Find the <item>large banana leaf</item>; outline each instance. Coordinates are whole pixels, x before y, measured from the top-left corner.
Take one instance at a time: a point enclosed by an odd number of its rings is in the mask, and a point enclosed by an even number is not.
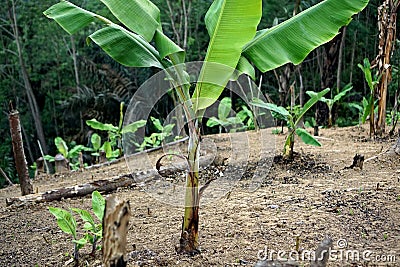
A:
[[[351,20],[351,16],[359,12],[368,4],[369,0],[326,0],[304,11],[288,20],[269,29],[260,30],[254,39],[246,45],[243,52],[244,56],[252,62],[257,68],[263,72],[273,69],[290,62],[298,65],[315,48],[333,39],[341,27],[348,24]]]
[[[262,0],[215,0],[208,10],[205,19],[206,24],[210,37],[210,41],[206,55],[205,62],[217,63],[220,65],[214,64],[204,64],[200,73],[199,81],[196,86],[193,96],[194,111],[204,109],[214,103],[221,93],[224,87],[233,73],[239,61],[244,45],[254,38],[257,26],[261,20]]]
[[[85,27],[96,19],[106,23],[107,26],[93,33],[89,37],[114,59],[120,63],[132,67],[154,67],[163,68],[160,56],[157,50],[152,46],[141,36],[129,31],[122,27],[113,23],[109,20],[99,15],[81,8],[67,1],[63,1],[52,6],[44,12],[46,16],[53,19],[66,31],[71,35]],[[165,47],[163,50],[164,55],[178,53],[182,53],[179,47],[175,47],[165,40],[161,40],[159,45]],[[156,14],[159,10],[155,6],[156,10],[151,11],[149,7],[149,14],[143,16],[145,19],[141,20],[150,24],[152,16],[158,18]],[[133,16],[122,12],[113,13],[122,21],[133,24],[132,20],[122,18],[124,15]],[[102,0],[109,6],[115,5],[119,6],[124,5],[122,2],[115,0]],[[153,33],[146,33],[144,30],[136,29],[139,34],[148,35],[153,35],[158,26],[158,21],[156,27],[153,29]],[[125,3],[126,7],[132,8],[139,3]],[[142,22],[138,18],[137,23]],[[130,27],[133,28],[132,24]]]
[[[157,28],[159,28],[160,10],[151,1],[147,0],[136,0],[132,1],[122,0],[101,0],[119,21],[123,23],[127,28],[136,33],[142,36],[146,41],[150,42],[154,35]]]
[[[67,1],[62,1],[47,9],[47,10],[42,13],[49,18],[54,19],[64,30],[70,34],[73,34],[85,27],[89,24],[94,21],[97,16],[96,14],[81,8]]]
[[[164,59],[165,57],[169,56],[171,59],[174,65],[184,63],[185,55],[185,51],[181,48],[170,39],[159,29],[157,29],[154,37],[155,45],[157,49],[160,54],[160,58]]]
[[[132,67],[148,67],[155,66],[153,67],[163,68],[159,54],[153,47],[140,36],[128,31],[120,26],[113,24],[112,24],[93,33],[89,37],[115,60],[124,65]]]

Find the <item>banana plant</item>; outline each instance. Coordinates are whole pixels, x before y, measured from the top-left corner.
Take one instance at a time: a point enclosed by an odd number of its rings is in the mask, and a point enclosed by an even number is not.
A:
[[[222,129],[227,127],[230,126],[238,124],[242,122],[239,117],[228,117],[230,112],[232,108],[232,99],[229,97],[224,97],[219,104],[218,109],[218,118],[214,117],[214,116],[209,118],[206,124],[208,127],[212,127],[219,126],[219,133],[222,133]]]
[[[118,127],[111,124],[105,123],[100,122],[95,119],[87,120],[86,124],[95,130],[106,131],[108,132],[109,141],[105,141],[102,147],[106,154],[107,159],[114,158],[122,156],[122,144],[121,146],[122,135],[125,133],[132,133],[136,132],[139,128],[143,127],[147,124],[145,120],[140,120],[132,123],[123,127],[123,121],[124,117],[123,112],[124,102],[121,102],[120,107],[120,118],[119,122]],[[117,150],[113,150],[112,147],[116,147]],[[96,142],[99,140],[91,140]]]
[[[328,125],[329,129],[331,126],[332,128],[333,122],[332,110],[335,103],[339,101],[343,97],[353,88],[351,84],[347,84],[342,91],[337,94],[332,98],[327,98],[323,97],[319,100],[322,102],[326,103],[328,107],[329,114],[328,121]],[[307,91],[309,92],[305,92],[311,97],[318,93],[311,91]]]
[[[292,159],[295,139],[294,140],[295,135],[299,136],[305,144],[317,146],[321,146],[318,140],[317,140],[304,129],[297,126],[307,111],[316,103],[321,100],[324,95],[331,90],[327,88],[322,91],[317,93],[315,92],[307,91],[307,94],[311,96],[311,97],[304,105],[299,111],[292,114],[285,108],[272,103],[266,103],[261,100],[257,98],[253,99],[252,104],[259,107],[268,109],[273,112],[278,114],[288,123],[289,133],[286,139],[284,146],[283,155],[285,158]]]
[[[316,47],[331,40],[337,34],[339,29],[350,22],[351,16],[362,10],[367,4],[369,0],[325,0],[292,18],[271,28],[256,31],[262,15],[262,0],[214,0],[205,16],[205,22],[210,38],[205,59],[193,93],[190,95],[190,84],[180,63],[184,63],[185,52],[163,33],[159,9],[149,0],[101,0],[119,22],[118,24],[105,17],[77,6],[67,1],[63,1],[50,7],[44,14],[59,23],[68,33],[72,34],[97,21],[102,27],[89,35],[88,40],[94,42],[119,63],[132,67],[155,67],[170,72],[171,79],[183,108],[188,123],[189,135],[187,160],[189,165],[186,179],[185,208],[180,243],[178,252],[189,253],[197,253],[199,245],[198,241],[199,209],[200,198],[199,189],[199,170],[200,132],[199,127],[206,108],[213,104],[221,94],[229,79],[235,76],[235,68],[241,73],[249,74],[253,78],[255,73],[253,65],[263,72],[274,69],[288,62],[299,63]]]
[[[376,101],[374,97],[375,87],[377,86],[382,75],[372,77],[371,68],[370,62],[368,58],[364,58],[363,65],[359,64],[358,65],[358,66],[362,71],[364,74],[364,76],[370,90],[370,95],[366,102],[363,98],[363,102],[364,110],[362,116],[362,123],[366,123],[365,122],[368,116],[370,116],[369,121],[370,119],[370,137],[375,134],[375,126],[374,121],[375,121],[374,117],[375,111],[374,105],[375,107],[375,101]]]

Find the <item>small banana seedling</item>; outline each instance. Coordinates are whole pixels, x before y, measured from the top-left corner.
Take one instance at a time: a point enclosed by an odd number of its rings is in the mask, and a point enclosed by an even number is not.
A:
[[[227,97],[224,97],[220,102],[218,106],[218,118],[214,117],[214,116],[209,118],[206,124],[208,127],[212,127],[219,126],[219,133],[222,133],[223,128],[227,128],[234,125],[241,124],[242,121],[241,121],[239,117],[228,117],[232,108],[232,102],[231,98]]]
[[[146,126],[146,120],[140,120],[132,123],[123,127],[123,121],[124,117],[123,112],[124,102],[121,102],[120,107],[120,118],[118,127],[111,124],[105,123],[100,122],[95,119],[87,120],[86,124],[95,130],[106,131],[108,132],[108,139],[110,140],[104,142],[103,147],[107,158],[114,158],[119,157],[123,154],[121,141],[123,133],[134,133],[140,128]],[[113,150],[115,147],[117,151]]]
[[[342,91],[337,94],[332,98],[329,98],[321,97],[320,101],[321,101],[327,104],[329,113],[328,122],[328,128],[332,127],[333,125],[333,119],[332,112],[334,104],[336,103],[350,91],[353,87],[351,84],[347,84]],[[312,91],[308,91],[307,94],[311,97],[312,97],[318,93]]]
[[[327,93],[331,90],[327,88],[322,91],[311,96],[311,97],[299,111],[292,115],[286,108],[270,103],[266,103],[261,100],[257,98],[253,99],[252,104],[259,107],[269,109],[272,113],[276,113],[288,123],[289,133],[286,139],[284,146],[283,155],[285,158],[292,159],[293,155],[294,139],[295,135],[298,135],[305,144],[317,146],[322,146],[319,142],[303,128],[297,127],[302,118],[309,109],[316,103]]]
[[[76,145],[72,142],[69,148],[65,141],[60,137],[56,137],[54,140],[54,143],[57,148],[58,152],[64,156],[64,158],[68,160],[69,165],[73,170],[77,170],[79,167],[79,155],[81,151],[86,151],[89,149],[82,145]],[[50,162],[54,162],[55,158],[55,157],[48,155],[44,155],[44,159],[49,161]]]
[[[74,247],[73,258],[77,263],[79,259],[79,250],[84,247],[88,243],[92,245],[91,255],[94,256],[96,249],[101,248],[97,246],[98,241],[102,238],[102,222],[105,206],[105,200],[97,190],[92,193],[92,206],[93,212],[100,222],[101,223],[96,223],[93,216],[87,211],[82,209],[74,208],[70,208],[70,211],[65,210],[60,208],[52,207],[48,208],[50,213],[56,217],[59,228],[64,232],[68,234],[72,235],[72,240]],[[78,229],[76,220],[73,215],[72,212],[79,214],[81,218],[85,223],[83,227],[85,233],[83,238],[78,239]]]
[[[362,123],[364,123],[369,115],[370,119],[370,137],[375,134],[374,120],[375,104],[374,94],[375,88],[379,82],[379,79],[380,81],[382,75],[376,76],[375,74],[374,79],[373,79],[371,71],[371,66],[368,58],[364,58],[364,60],[363,65],[359,64],[358,65],[359,68],[363,71],[365,78],[366,81],[370,90],[370,94],[369,98],[365,100],[363,98],[363,108],[364,106],[362,117]]]

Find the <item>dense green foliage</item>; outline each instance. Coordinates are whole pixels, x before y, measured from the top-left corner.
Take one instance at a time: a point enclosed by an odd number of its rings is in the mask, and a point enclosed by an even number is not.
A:
[[[57,25],[43,16],[42,12],[59,0],[45,0],[41,1],[24,1],[14,2],[23,58],[39,108],[50,155],[55,155],[57,151],[53,141],[56,137],[62,137],[68,144],[72,142],[88,146],[92,143],[86,133],[91,129],[84,122],[91,119],[114,125],[119,125],[121,101],[127,103],[136,90],[150,75],[154,74],[155,69],[128,68],[116,63],[94,44],[86,45],[86,37],[92,29],[77,32],[72,38]],[[20,111],[27,159],[30,166],[40,155],[35,128],[22,78],[14,34],[12,28],[12,0],[7,0],[0,8],[0,34],[2,45],[0,52],[0,101],[3,116],[0,117],[0,133],[4,140],[0,145],[0,166],[12,180],[16,181],[7,114],[9,100]],[[355,16],[347,28],[343,53],[341,83],[337,87],[342,88],[351,81],[353,88],[346,99],[347,103],[356,103],[362,106],[363,97],[369,98],[370,90],[364,79],[364,73],[356,66],[366,58],[374,59],[377,53],[377,7],[380,1],[373,0],[362,13]],[[164,32],[186,50],[186,61],[204,60],[209,39],[203,16],[211,4],[212,0],[198,0],[186,1],[186,9],[190,1],[190,12],[185,14],[182,9],[182,1],[165,1],[158,0],[152,2],[160,8]],[[265,28],[292,17],[295,0],[272,0],[263,2],[263,18],[258,28]],[[305,90],[319,91],[321,83],[320,67],[324,53],[323,48],[319,48],[308,56],[302,64],[302,77]],[[334,111],[337,125],[351,125],[359,122],[359,111],[352,105],[343,103]],[[273,71],[263,74],[262,91],[278,103],[278,83]],[[395,89],[399,87],[399,77],[400,53],[396,50],[392,58],[394,67],[392,84],[390,84],[388,101],[389,109],[394,102]],[[158,104],[151,115],[160,119],[174,107],[173,98],[165,96]],[[102,15],[112,17],[107,8],[99,1],[85,1],[82,7],[93,10]],[[305,0],[300,3],[299,12],[318,2],[317,0]],[[231,104],[238,113],[241,109],[243,102],[234,97]],[[74,49],[76,53],[79,80],[76,79],[73,57]],[[296,80],[295,88],[298,93],[299,77],[296,73],[289,82]],[[184,16],[188,16],[186,36],[184,32]],[[0,176],[0,188],[5,184],[4,179]],[[150,127],[146,128],[149,137],[152,133]],[[256,79],[262,75],[256,71]],[[327,98],[334,98],[335,92]],[[80,6],[81,2],[71,1]],[[221,99],[227,95],[222,94]]]

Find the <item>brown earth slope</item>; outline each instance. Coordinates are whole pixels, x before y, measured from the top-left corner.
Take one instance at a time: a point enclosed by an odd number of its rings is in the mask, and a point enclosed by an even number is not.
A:
[[[172,175],[163,181],[157,180],[146,182],[139,181],[129,188],[121,188],[114,192],[120,198],[130,201],[132,213],[130,230],[128,234],[129,261],[127,266],[253,266],[260,258],[274,256],[280,251],[299,259],[301,264],[308,266],[307,256],[302,262],[302,256],[313,250],[326,235],[332,237],[334,246],[328,266],[400,266],[400,172],[399,157],[394,154],[385,153],[396,140],[370,141],[366,128],[348,127],[320,131],[322,147],[318,148],[296,143],[295,148],[298,154],[293,162],[285,162],[264,149],[276,144],[276,154],[280,152],[285,136],[273,136],[270,129],[263,130],[262,141],[257,133],[252,132],[233,135],[221,134],[204,138],[204,155],[216,156],[215,162],[202,171],[202,180],[218,177],[206,191],[200,213],[200,238],[201,254],[193,257],[175,254],[175,246],[179,240],[183,208],[170,203],[179,203],[181,198],[179,188],[184,178],[183,172]],[[65,208],[74,207],[90,209],[91,203],[90,196],[46,203],[6,206],[6,198],[19,197],[20,189],[16,186],[0,190],[0,266],[64,266],[72,253],[72,244],[69,236],[60,231],[53,216],[48,212],[48,206]],[[39,192],[140,171],[152,167],[162,151],[149,153],[129,159],[130,170],[124,160],[110,165],[78,172],[41,177],[32,181]],[[101,258],[99,251],[94,259],[88,256],[89,248],[81,250],[81,266],[100,266]],[[365,162],[363,169],[344,169],[350,166],[356,153],[364,154],[366,160],[377,155],[379,156]],[[183,145],[173,148],[169,148],[168,152],[184,151]],[[296,243],[300,252],[295,253]],[[255,192],[251,186],[259,187]],[[145,165],[148,156],[150,164]]]

